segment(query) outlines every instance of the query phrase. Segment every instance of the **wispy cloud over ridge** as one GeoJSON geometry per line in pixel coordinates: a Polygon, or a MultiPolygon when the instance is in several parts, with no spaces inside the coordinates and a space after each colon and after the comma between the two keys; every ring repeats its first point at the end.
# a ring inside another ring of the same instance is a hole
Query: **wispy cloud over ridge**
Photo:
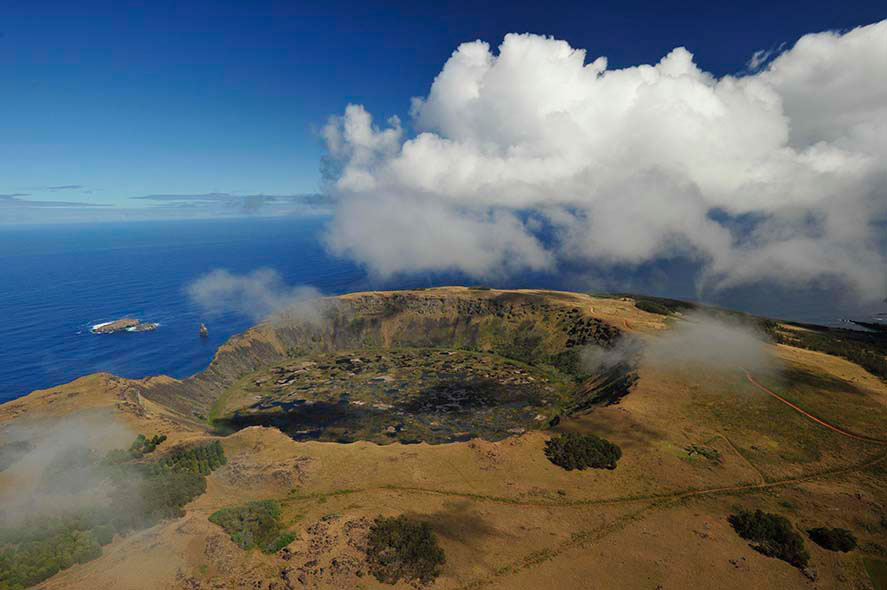
{"type": "Polygon", "coordinates": [[[281,313],[291,317],[299,315],[306,319],[318,319],[321,309],[319,299],[321,295],[317,289],[307,285],[289,286],[274,269],[262,268],[249,273],[241,274],[232,273],[225,269],[216,269],[197,278],[186,287],[186,292],[190,299],[209,314],[218,314],[232,312],[248,316],[258,321],[273,316],[279,317],[281,313]]]}
{"type": "Polygon", "coordinates": [[[508,34],[496,53],[483,41],[462,44],[446,62],[425,97],[412,99],[410,134],[396,117],[379,126],[362,105],[351,105],[325,127],[330,191],[338,205],[326,240],[333,251],[356,259],[377,274],[458,269],[478,277],[528,270],[555,270],[564,263],[602,267],[634,265],[681,256],[701,263],[700,287],[721,288],[764,281],[795,284],[837,279],[863,298],[882,297],[882,260],[877,240],[887,192],[887,76],[887,20],[843,33],[826,32],[807,35],[779,55],[755,54],[748,64],[762,71],[718,78],[698,67],[691,52],[679,46],[655,64],[609,70],[605,56],[592,58],[561,40],[528,34],[508,34]]]}

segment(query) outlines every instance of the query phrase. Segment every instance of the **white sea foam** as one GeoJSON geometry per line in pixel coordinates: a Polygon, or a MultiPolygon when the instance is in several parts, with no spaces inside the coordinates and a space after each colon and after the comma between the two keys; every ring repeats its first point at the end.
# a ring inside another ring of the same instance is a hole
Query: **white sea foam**
{"type": "MultiPolygon", "coordinates": [[[[126,328],[125,331],[130,332],[135,332],[139,331],[138,326],[134,326],[132,327],[126,328]]],[[[154,325],[155,329],[161,326],[161,323],[157,322],[150,322],[154,325]]]]}
{"type": "Polygon", "coordinates": [[[94,331],[104,326],[105,326],[109,325],[113,323],[113,321],[108,321],[110,322],[105,322],[96,324],[91,326],[91,330],[94,331]]]}

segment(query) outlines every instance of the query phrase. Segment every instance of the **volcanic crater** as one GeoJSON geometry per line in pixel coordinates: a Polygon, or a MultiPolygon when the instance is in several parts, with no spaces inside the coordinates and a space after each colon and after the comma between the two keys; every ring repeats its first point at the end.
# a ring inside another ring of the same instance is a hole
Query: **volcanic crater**
{"type": "Polygon", "coordinates": [[[286,316],[278,316],[236,338],[220,350],[209,369],[187,381],[172,394],[161,383],[144,391],[146,396],[190,412],[197,420],[209,419],[218,433],[225,434],[251,426],[274,426],[298,440],[446,443],[474,438],[494,440],[555,424],[564,416],[584,412],[596,405],[611,404],[629,391],[636,379],[635,362],[629,354],[604,366],[588,367],[581,356],[586,349],[622,349],[629,336],[613,326],[584,312],[585,301],[547,292],[507,293],[468,288],[389,293],[366,293],[326,299],[286,316]]]}

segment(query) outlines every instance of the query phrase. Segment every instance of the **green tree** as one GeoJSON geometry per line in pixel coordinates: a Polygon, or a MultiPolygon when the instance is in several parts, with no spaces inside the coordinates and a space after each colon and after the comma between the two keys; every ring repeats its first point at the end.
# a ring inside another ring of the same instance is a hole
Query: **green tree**
{"type": "Polygon", "coordinates": [[[604,439],[591,434],[566,433],[549,439],[545,445],[545,454],[551,462],[567,470],[593,468],[615,469],[622,453],[620,447],[604,439]]]}
{"type": "Polygon", "coordinates": [[[857,540],[850,530],[840,528],[828,528],[821,527],[809,529],[807,532],[811,540],[826,549],[833,551],[848,552],[854,549],[857,545],[857,540]]]}
{"type": "Polygon", "coordinates": [[[281,515],[281,509],[278,502],[271,500],[251,502],[241,506],[222,509],[212,514],[208,520],[224,529],[231,537],[234,542],[244,549],[250,549],[256,546],[266,553],[273,553],[291,542],[294,536],[282,530],[281,515]]]}
{"type": "Polygon", "coordinates": [[[806,566],[809,560],[809,554],[805,549],[803,539],[793,528],[788,520],[782,516],[757,510],[753,512],[741,510],[727,519],[739,536],[752,542],[752,548],[767,556],[779,558],[797,567],[802,568],[806,566]]]}
{"type": "Polygon", "coordinates": [[[369,530],[367,549],[367,559],[371,573],[382,583],[395,584],[401,580],[410,581],[417,581],[422,584],[430,584],[439,574],[442,566],[445,562],[444,552],[438,545],[436,537],[427,523],[414,521],[402,515],[391,518],[377,517],[369,530]]]}

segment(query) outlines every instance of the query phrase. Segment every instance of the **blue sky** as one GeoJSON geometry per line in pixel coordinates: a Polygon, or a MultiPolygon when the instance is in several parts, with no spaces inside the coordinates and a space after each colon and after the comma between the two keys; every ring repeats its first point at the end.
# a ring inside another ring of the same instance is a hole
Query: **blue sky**
{"type": "MultiPolygon", "coordinates": [[[[316,132],[332,114],[340,114],[348,103],[359,103],[380,119],[397,113],[408,124],[409,97],[426,95],[435,76],[459,43],[481,38],[496,47],[508,31],[548,34],[589,51],[591,57],[608,56],[610,68],[656,62],[676,46],[687,46],[702,69],[720,75],[741,72],[755,50],[774,49],[812,31],[849,29],[885,17],[882,2],[700,3],[619,2],[608,5],[580,2],[345,3],[257,2],[52,2],[6,0],[0,16],[0,201],[30,210],[27,220],[56,219],[60,203],[86,203],[126,209],[169,205],[169,200],[132,200],[145,195],[215,195],[189,204],[221,203],[236,208],[227,195],[294,195],[318,193],[322,147],[316,132]],[[39,208],[23,207],[21,201],[50,201],[39,208]]],[[[76,219],[93,217],[98,207],[78,212],[76,219]]],[[[183,213],[189,203],[176,202],[183,213]]]]}

